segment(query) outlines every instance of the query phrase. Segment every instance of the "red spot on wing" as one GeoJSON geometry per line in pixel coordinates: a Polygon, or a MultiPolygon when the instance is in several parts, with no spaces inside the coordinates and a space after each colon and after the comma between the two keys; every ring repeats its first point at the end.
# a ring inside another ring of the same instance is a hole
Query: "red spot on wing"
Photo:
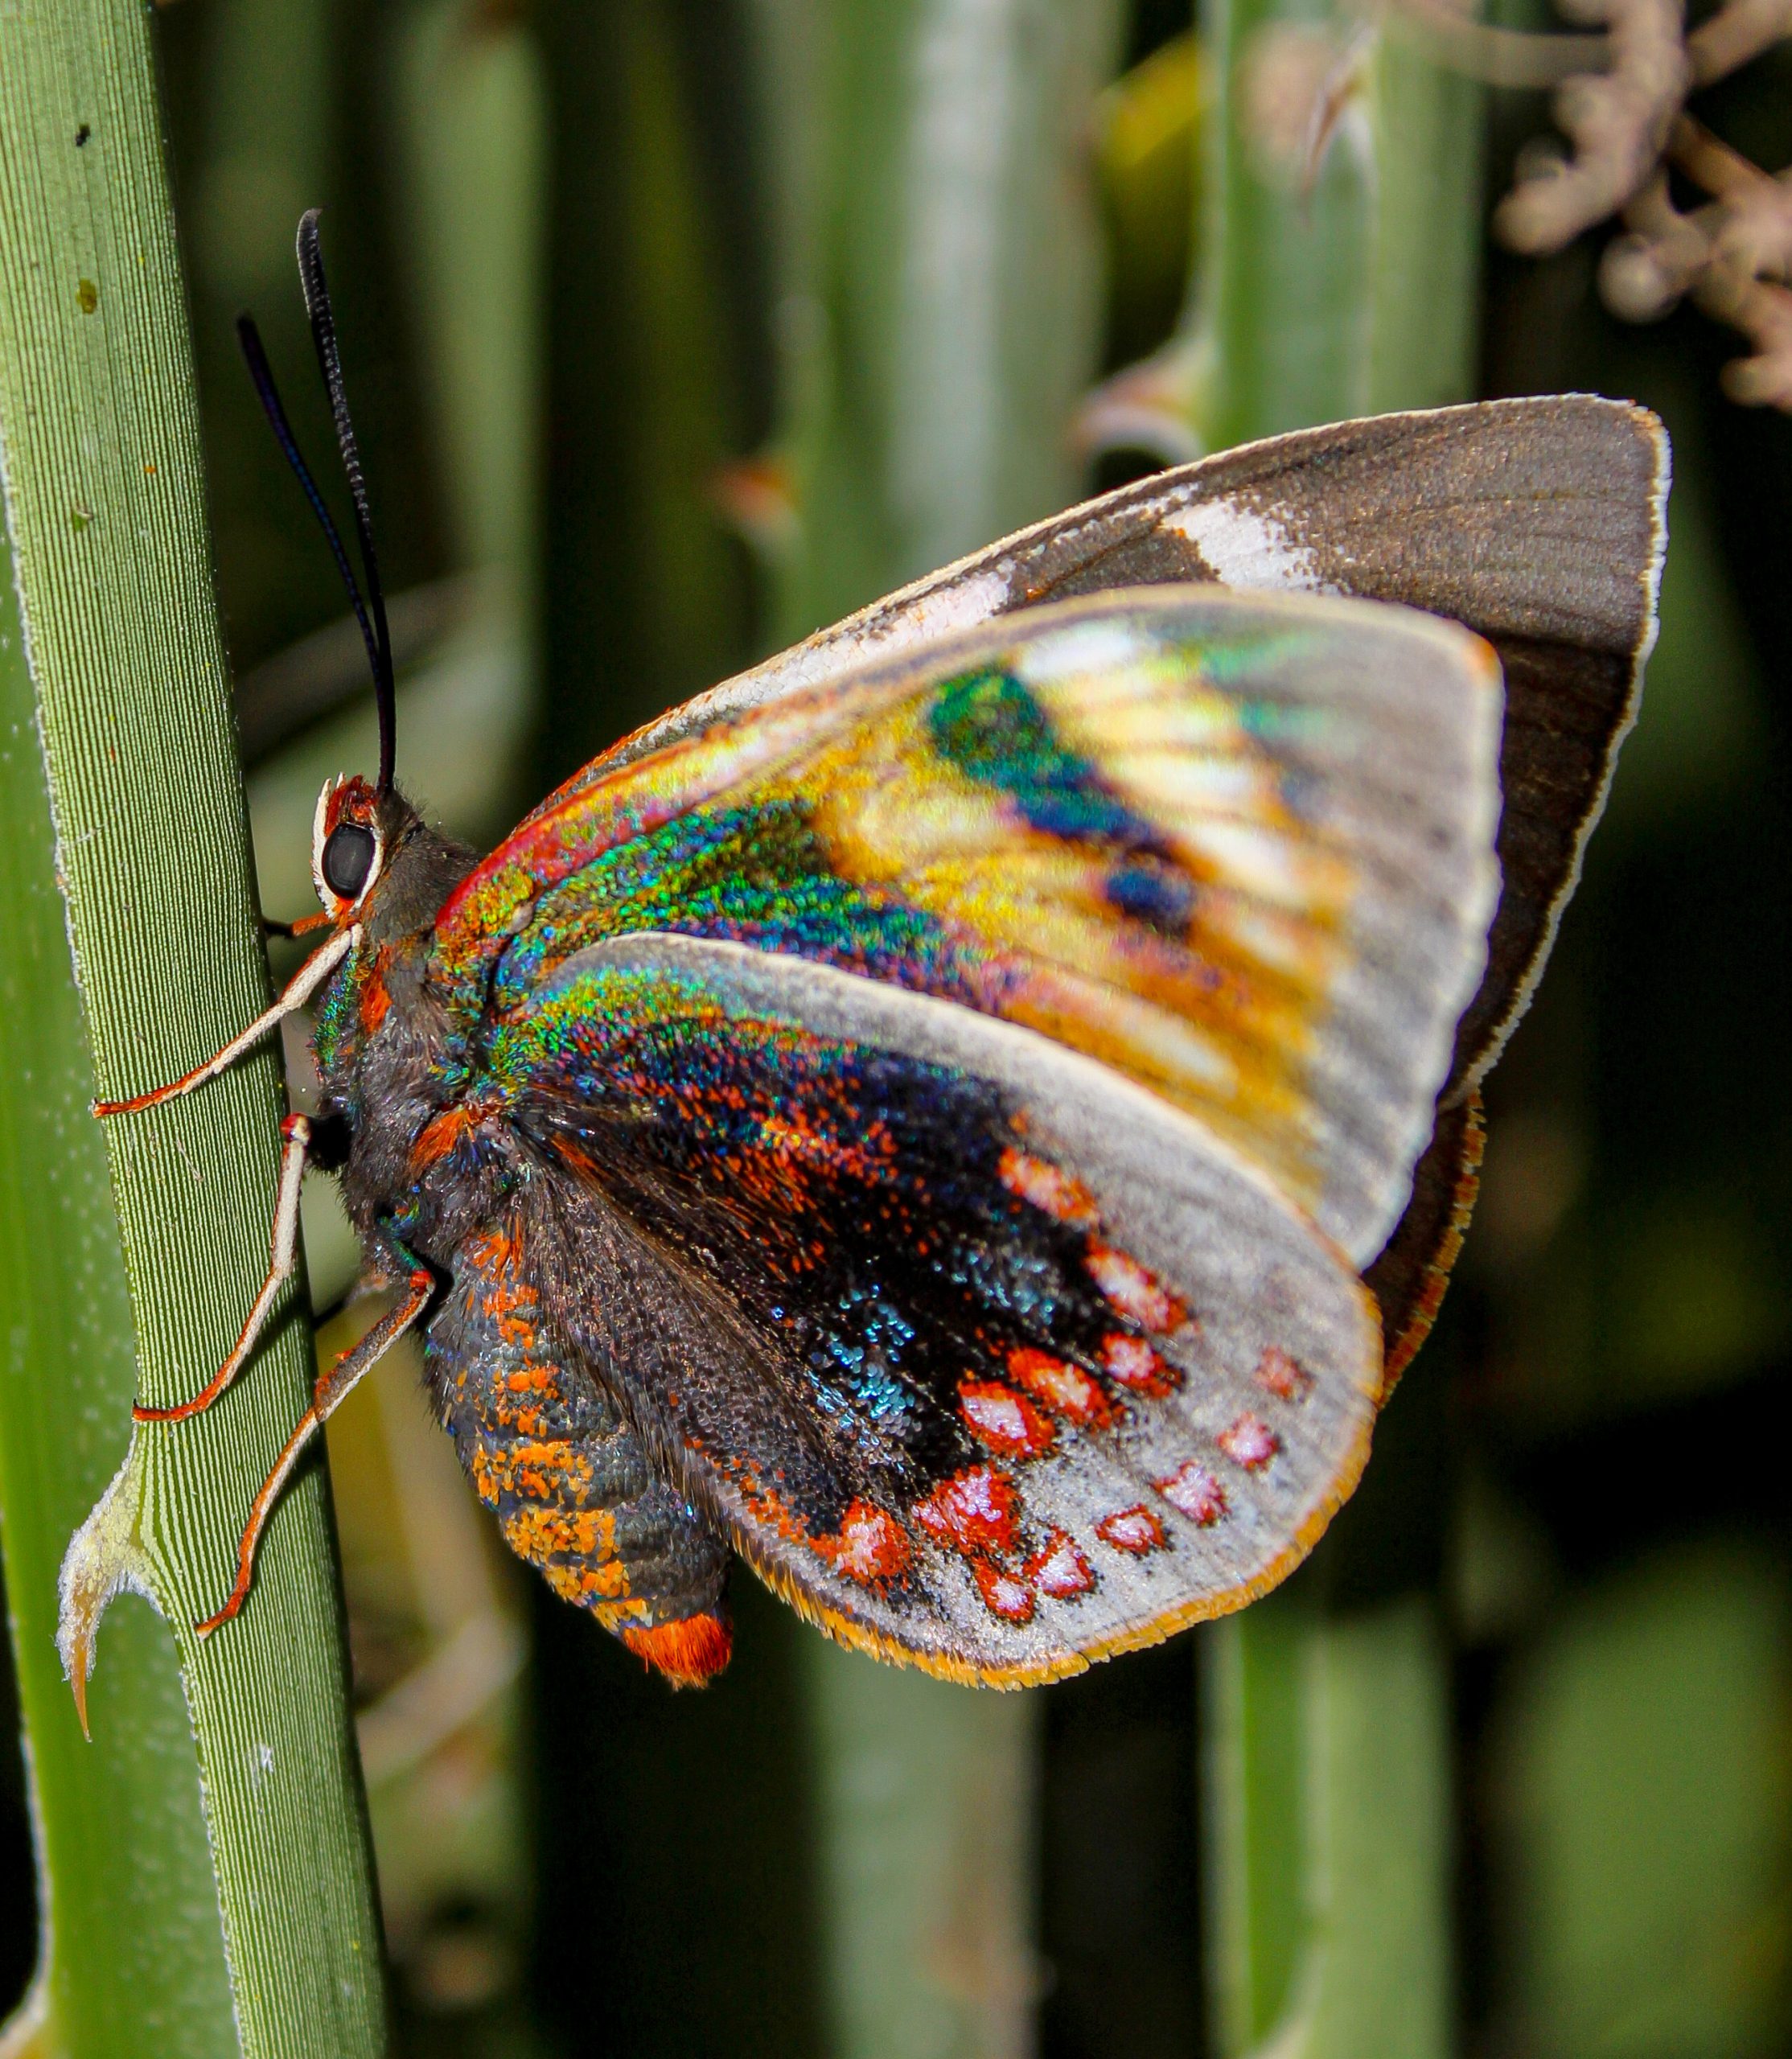
{"type": "Polygon", "coordinates": [[[1225,1456],[1243,1469],[1259,1471],[1271,1461],[1280,1449],[1280,1439],[1258,1416],[1247,1413],[1242,1415],[1217,1437],[1216,1442],[1225,1456]]]}
{"type": "Polygon", "coordinates": [[[908,1538],[898,1519],[890,1511],[859,1498],[849,1505],[835,1536],[814,1539],[812,1547],[845,1576],[865,1585],[891,1580],[906,1571],[911,1551],[908,1538]]]}
{"type": "Polygon", "coordinates": [[[1303,1399],[1313,1384],[1312,1375],[1281,1347],[1273,1345],[1264,1346],[1253,1375],[1258,1385],[1280,1400],[1295,1401],[1303,1399]]]}
{"type": "Polygon", "coordinates": [[[1104,1297],[1117,1312],[1147,1331],[1161,1335],[1182,1327],[1187,1319],[1186,1306],[1148,1269],[1127,1251],[1091,1239],[1085,1256],[1085,1266],[1104,1297]]]}
{"type": "Polygon", "coordinates": [[[1224,1490],[1212,1473],[1194,1459],[1186,1461],[1174,1474],[1155,1482],[1157,1491],[1183,1515],[1202,1527],[1210,1526],[1227,1514],[1227,1503],[1224,1490]]]}
{"type": "Polygon", "coordinates": [[[1111,1379],[1130,1391],[1153,1399],[1165,1399],[1182,1384],[1182,1374],[1142,1339],[1116,1332],[1104,1339],[1102,1353],[1104,1366],[1111,1379]]]}
{"type": "Polygon", "coordinates": [[[947,1479],[914,1508],[915,1521],[937,1543],[972,1557],[986,1552],[1005,1553],[1013,1549],[1017,1494],[1013,1480],[995,1468],[986,1465],[967,1469],[947,1479]]]}
{"type": "Polygon", "coordinates": [[[1167,1539],[1161,1523],[1153,1512],[1141,1504],[1106,1515],[1095,1525],[1097,1535],[1113,1547],[1136,1556],[1143,1556],[1152,1551],[1164,1547],[1167,1539]]]}
{"type": "Polygon", "coordinates": [[[1050,1420],[1025,1397],[1001,1383],[965,1379],[959,1383],[960,1412],[972,1432],[1000,1457],[1032,1458],[1042,1455],[1054,1441],[1055,1431],[1050,1420]]]}
{"type": "Polygon", "coordinates": [[[1114,1408],[1094,1379],[1082,1369],[1033,1347],[1014,1348],[1008,1355],[1007,1367],[1012,1378],[1046,1408],[1081,1426],[1100,1429],[1113,1421],[1114,1408]]]}
{"type": "Polygon", "coordinates": [[[714,1614],[705,1613],[652,1627],[627,1626],[620,1630],[621,1639],[630,1650],[659,1671],[676,1687],[701,1686],[727,1665],[731,1654],[732,1634],[730,1625],[714,1614]]]}
{"type": "Polygon", "coordinates": [[[1038,1591],[1055,1599],[1069,1601],[1093,1589],[1096,1579],[1080,1548],[1065,1531],[1053,1529],[1043,1546],[1025,1561],[1021,1571],[1038,1591]]]}
{"type": "Polygon", "coordinates": [[[1092,1226],[1099,1218],[1094,1198],[1080,1182],[1048,1161],[1011,1147],[1005,1150],[999,1167],[999,1177],[1008,1190],[1061,1223],[1084,1227],[1092,1226]]]}
{"type": "Polygon", "coordinates": [[[971,1569],[986,1607],[997,1617],[1014,1624],[1024,1624],[1030,1620],[1034,1612],[1035,1599],[1031,1586],[1024,1580],[1006,1572],[985,1559],[974,1559],[971,1569]]]}

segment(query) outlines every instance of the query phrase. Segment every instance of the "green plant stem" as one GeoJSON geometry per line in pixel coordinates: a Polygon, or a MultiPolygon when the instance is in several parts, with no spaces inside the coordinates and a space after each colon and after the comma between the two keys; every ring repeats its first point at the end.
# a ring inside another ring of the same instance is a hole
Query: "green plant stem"
{"type": "Polygon", "coordinates": [[[188,1722],[174,1650],[147,1610],[121,1610],[89,1706],[96,1736],[84,1743],[55,1653],[56,1574],[65,1544],[114,1471],[134,1382],[132,1325],[101,1135],[86,1112],[94,1090],[55,873],[54,834],[8,553],[0,539],[0,1300],[7,1312],[0,1359],[0,1528],[38,1849],[41,1952],[31,1991],[0,2047],[12,2055],[177,2052],[195,2059],[224,2059],[237,2048],[188,1722]]]}
{"type": "Polygon", "coordinates": [[[1120,8],[1110,0],[1042,7],[1027,1],[918,0],[866,9],[839,0],[762,0],[758,12],[775,55],[767,69],[803,98],[782,113],[811,134],[785,148],[784,187],[809,219],[784,232],[783,441],[789,454],[800,545],[784,561],[778,590],[779,639],[794,637],[1075,498],[1083,483],[1067,445],[1071,413],[1093,373],[1100,342],[1099,257],[1090,183],[1091,109],[1117,55],[1120,8]]]}
{"type": "MultiPolygon", "coordinates": [[[[263,1005],[267,992],[211,565],[191,360],[154,85],[150,16],[134,0],[23,0],[0,16],[0,434],[5,440],[8,519],[55,820],[57,854],[97,1084],[112,1095],[167,1079],[221,1044],[263,1005]]],[[[309,1337],[298,1296],[244,1379],[207,1416],[137,1440],[139,1571],[175,1630],[216,1872],[216,1903],[179,1905],[181,1919],[201,1934],[220,1909],[237,2028],[245,2053],[370,2055],[384,2048],[382,1982],[368,1846],[349,1717],[341,1611],[324,1474],[310,1467],[281,1504],[245,1614],[202,1648],[187,1628],[228,1590],[238,1527],[253,1490],[307,1399],[309,1337]]],[[[183,1101],[105,1128],[142,1394],[163,1404],[190,1394],[224,1357],[263,1272],[277,1152],[277,1067],[267,1053],[183,1101]]],[[[125,1451],[123,1393],[90,1432],[115,1462],[125,1451]]],[[[154,1851],[120,1831],[110,1863],[148,1870],[154,1851]]],[[[96,1718],[125,1727],[138,1714],[96,1698],[96,1718]]],[[[90,1262],[117,1288],[112,1251],[93,1250],[90,1262]]]]}
{"type": "MultiPolygon", "coordinates": [[[[1435,2059],[1449,2050],[1451,1948],[1447,1886],[1448,1699],[1434,1601],[1419,1593],[1353,1614],[1327,1611],[1308,1576],[1202,1638],[1208,1832],[1209,1962],[1217,2052],[1231,2059],[1270,2045],[1289,2059],[1435,2059]]],[[[1404,39],[1395,17],[1371,32],[1347,10],[1314,0],[1210,0],[1204,21],[1216,92],[1204,182],[1208,208],[1196,305],[1202,367],[1201,431],[1210,448],[1350,415],[1458,401],[1473,392],[1480,223],[1480,90],[1437,69],[1404,39]],[[1338,118],[1316,166],[1284,147],[1260,117],[1276,67],[1293,78],[1315,52],[1340,91],[1338,118]]]]}

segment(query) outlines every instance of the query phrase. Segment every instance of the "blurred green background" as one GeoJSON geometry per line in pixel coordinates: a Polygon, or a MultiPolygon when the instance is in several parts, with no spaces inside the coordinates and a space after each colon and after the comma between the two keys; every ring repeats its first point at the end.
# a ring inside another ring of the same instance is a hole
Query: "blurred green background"
{"type": "MultiPolygon", "coordinates": [[[[972,1696],[836,1653],[743,1578],[734,1665],[711,1691],[676,1698],[504,1558],[401,1362],[366,1385],[330,1430],[366,1762],[405,2054],[886,2058],[1765,2059],[1792,2050],[1792,1113],[1779,1072],[1790,980],[1792,420],[1732,407],[1716,384],[1732,340],[1692,313],[1626,330],[1597,304],[1597,233],[1540,264],[1494,253],[1483,224],[1544,101],[1446,76],[1399,29],[1313,0],[1221,0],[1206,14],[1150,0],[178,0],[158,27],[264,906],[299,914],[318,781],[372,762],[372,724],[335,577],[234,358],[233,315],[253,306],[308,448],[328,450],[290,256],[298,212],[319,202],[401,651],[400,778],[457,831],[483,840],[625,729],[912,575],[1156,462],[1309,419],[1482,395],[1585,388],[1647,401],[1675,438],[1672,545],[1644,709],[1540,999],[1492,1082],[1484,1198],[1443,1323],[1391,1403],[1365,1486],[1307,1568],[1251,1615],[1022,1697],[972,1696]],[[1291,174],[1271,87],[1342,82],[1342,115],[1315,163],[1291,174]]],[[[1701,105],[1710,123],[1769,166],[1792,160],[1792,51],[1782,46],[1701,105]]],[[[23,1989],[36,1930],[27,1808],[16,1766],[0,1806],[0,1986],[23,1989]]],[[[338,1301],[353,1260],[323,1181],[305,1203],[314,1300],[338,1301]]],[[[341,1349],[364,1311],[325,1325],[319,1350],[341,1349]]]]}

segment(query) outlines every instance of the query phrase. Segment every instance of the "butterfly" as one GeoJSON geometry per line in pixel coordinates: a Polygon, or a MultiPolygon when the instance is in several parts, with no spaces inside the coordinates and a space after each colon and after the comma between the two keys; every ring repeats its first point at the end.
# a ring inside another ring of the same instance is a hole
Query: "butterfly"
{"type": "Polygon", "coordinates": [[[360,1376],[406,1331],[420,1330],[431,1402],[510,1547],[676,1685],[712,1678],[730,1654],[725,1581],[737,1557],[835,1638],[953,1679],[1005,1687],[1053,1679],[1249,1601],[1296,1565],[1357,1482],[1384,1395],[1430,1324],[1466,1222],[1481,1142],[1478,1087],[1535,984],[1636,704],[1663,548],[1667,448],[1640,408],[1571,396],[1386,417],[1283,437],[1153,477],[989,546],[649,725],[568,780],[484,859],[438,835],[397,788],[391,647],[314,215],[305,218],[299,268],[354,503],[365,597],[293,438],[252,323],[242,337],[263,405],[331,539],[369,647],[381,718],[378,775],[331,782],[319,799],[312,864],[325,938],[265,1015],[181,1080],[99,1112],[116,1116],[196,1088],[310,1003],[322,1108],[287,1117],[267,1277],[229,1358],[171,1420],[209,1406],[243,1369],[296,1264],[298,1188],[307,1164],[335,1171],[388,1312],[329,1371],[254,1502],[216,1628],[245,1603],[261,1528],[309,1441],[360,1376]]]}

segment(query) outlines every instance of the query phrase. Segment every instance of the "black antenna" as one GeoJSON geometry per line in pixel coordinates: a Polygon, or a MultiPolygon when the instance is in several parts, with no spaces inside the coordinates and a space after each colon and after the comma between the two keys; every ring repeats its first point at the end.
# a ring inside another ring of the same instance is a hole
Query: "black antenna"
{"type": "Polygon", "coordinates": [[[236,326],[240,344],[253,384],[282,450],[302,488],[327,540],[365,643],[370,667],[377,679],[379,662],[376,640],[351,566],[339,531],[301,451],[286,413],[257,325],[247,314],[238,316],[236,326]]]}
{"type": "Polygon", "coordinates": [[[310,209],[302,216],[296,240],[298,265],[319,366],[331,405],[341,458],[351,495],[373,631],[372,659],[380,734],[380,756],[377,790],[382,795],[392,789],[395,755],[395,696],[390,635],[372,534],[368,495],[344,386],[333,317],[318,236],[319,210],[310,209]]]}

